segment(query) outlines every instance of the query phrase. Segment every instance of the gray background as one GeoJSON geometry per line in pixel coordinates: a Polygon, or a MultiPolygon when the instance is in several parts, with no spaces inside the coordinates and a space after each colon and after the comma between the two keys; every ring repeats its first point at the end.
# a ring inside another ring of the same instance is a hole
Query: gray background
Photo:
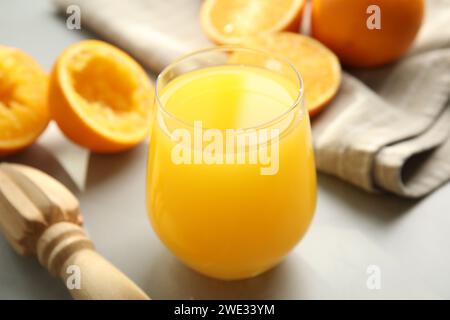
{"type": "MultiPolygon", "coordinates": [[[[145,143],[129,152],[110,156],[92,155],[84,160],[83,156],[65,158],[72,166],[69,174],[54,151],[69,144],[54,126],[50,127],[42,139],[28,150],[7,160],[31,164],[57,177],[78,195],[85,220],[85,226],[100,252],[128,275],[154,299],[214,298],[295,299],[312,298],[450,298],[450,183],[424,199],[415,201],[402,199],[393,196],[368,194],[334,178],[319,174],[319,193],[318,206],[312,226],[304,239],[280,266],[256,278],[244,281],[224,282],[205,278],[184,267],[161,245],[150,227],[144,204],[146,147],[145,143]],[[369,290],[366,286],[368,265],[378,265],[381,271],[381,290],[369,290]],[[78,170],[85,182],[83,188],[78,188],[73,176],[78,170]],[[87,172],[81,169],[87,163],[87,172]]],[[[59,53],[69,44],[93,36],[85,30],[66,30],[63,16],[56,15],[50,2],[43,0],[0,0],[0,44],[18,47],[33,55],[48,71],[59,53]]],[[[21,258],[12,251],[4,238],[0,236],[0,299],[65,299],[70,297],[62,283],[48,274],[33,258],[21,258]]]]}

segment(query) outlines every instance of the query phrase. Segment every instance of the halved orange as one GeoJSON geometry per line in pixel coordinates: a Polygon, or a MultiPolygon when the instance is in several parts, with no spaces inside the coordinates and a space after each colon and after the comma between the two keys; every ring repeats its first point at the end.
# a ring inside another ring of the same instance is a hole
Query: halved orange
{"type": "Polygon", "coordinates": [[[215,42],[221,44],[237,44],[244,37],[262,32],[287,31],[298,31],[300,24],[303,11],[306,0],[279,0],[275,1],[267,0],[205,0],[202,5],[200,16],[201,24],[202,28],[208,37],[215,42]]]}
{"type": "Polygon", "coordinates": [[[76,143],[95,152],[106,153],[121,151],[132,147],[146,138],[150,126],[154,94],[153,86],[146,73],[134,59],[124,52],[113,46],[104,42],[95,40],[85,40],[68,47],[59,57],[53,67],[51,74],[49,92],[49,106],[51,115],[65,135],[76,143]]]}
{"type": "MultiPolygon", "coordinates": [[[[294,65],[299,72],[303,80],[304,86],[304,94],[306,105],[311,116],[317,114],[336,94],[340,85],[341,79],[341,67],[338,59],[335,54],[319,42],[309,37],[294,33],[286,32],[280,32],[276,33],[267,33],[254,36],[245,39],[243,43],[246,47],[261,49],[284,56],[294,65]]],[[[256,62],[252,61],[253,65],[256,62]]]]}
{"type": "Polygon", "coordinates": [[[18,49],[2,46],[0,46],[0,156],[10,154],[22,149],[33,143],[44,130],[49,122],[49,116],[46,101],[48,82],[48,77],[42,68],[29,56],[18,49]]]}

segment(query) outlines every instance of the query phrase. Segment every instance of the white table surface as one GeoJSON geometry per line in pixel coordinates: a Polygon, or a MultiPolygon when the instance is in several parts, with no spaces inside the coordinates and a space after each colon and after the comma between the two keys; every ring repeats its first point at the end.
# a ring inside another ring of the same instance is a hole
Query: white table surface
{"type": "MultiPolygon", "coordinates": [[[[368,194],[334,178],[319,174],[319,193],[318,206],[312,226],[303,240],[280,266],[256,278],[244,281],[225,282],[208,279],[184,267],[161,244],[153,232],[147,217],[144,200],[146,148],[144,144],[129,152],[112,156],[92,155],[68,142],[52,124],[36,144],[26,151],[7,160],[31,164],[57,177],[77,194],[80,199],[86,227],[99,252],[109,259],[155,299],[245,299],[396,298],[450,298],[450,183],[424,199],[415,201],[402,199],[393,196],[368,194]],[[381,271],[381,289],[369,290],[366,284],[368,276],[366,272],[369,265],[378,265],[381,271]]],[[[48,70],[61,50],[71,43],[94,36],[85,30],[68,30],[61,16],[56,15],[51,4],[45,0],[2,0],[0,4],[0,44],[19,47],[31,54],[48,70]]],[[[66,299],[70,297],[62,283],[48,274],[33,258],[21,258],[11,249],[5,239],[0,235],[0,299],[66,299]]]]}

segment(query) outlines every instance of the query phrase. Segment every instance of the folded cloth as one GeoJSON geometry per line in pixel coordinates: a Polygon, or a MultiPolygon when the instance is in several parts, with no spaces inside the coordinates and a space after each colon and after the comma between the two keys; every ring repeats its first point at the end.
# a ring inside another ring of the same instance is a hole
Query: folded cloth
{"type": "MultiPolygon", "coordinates": [[[[423,27],[413,48],[408,55],[398,62],[385,67],[367,70],[350,70],[345,72],[339,93],[331,103],[313,122],[313,130],[317,168],[321,171],[331,174],[371,192],[386,191],[407,197],[420,197],[429,193],[450,179],[450,29],[448,25],[450,18],[450,0],[429,0],[427,4],[427,13],[423,27]]],[[[81,14],[81,24],[108,40],[127,50],[153,71],[158,72],[178,56],[192,50],[211,45],[200,29],[198,16],[200,1],[172,0],[161,1],[155,0],[53,0],[58,8],[65,12],[68,5],[79,5],[81,14]]]]}

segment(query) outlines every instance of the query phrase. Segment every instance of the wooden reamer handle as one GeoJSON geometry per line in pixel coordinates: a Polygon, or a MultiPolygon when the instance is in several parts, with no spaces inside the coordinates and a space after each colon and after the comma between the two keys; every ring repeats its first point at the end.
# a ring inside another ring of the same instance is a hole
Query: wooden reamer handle
{"type": "Polygon", "coordinates": [[[150,299],[143,291],[126,276],[109,262],[95,251],[93,243],[87,237],[83,229],[79,226],[70,222],[58,222],[48,227],[37,241],[37,255],[41,264],[49,270],[51,274],[60,277],[67,286],[74,299],[130,299],[145,300],[150,299]]]}

